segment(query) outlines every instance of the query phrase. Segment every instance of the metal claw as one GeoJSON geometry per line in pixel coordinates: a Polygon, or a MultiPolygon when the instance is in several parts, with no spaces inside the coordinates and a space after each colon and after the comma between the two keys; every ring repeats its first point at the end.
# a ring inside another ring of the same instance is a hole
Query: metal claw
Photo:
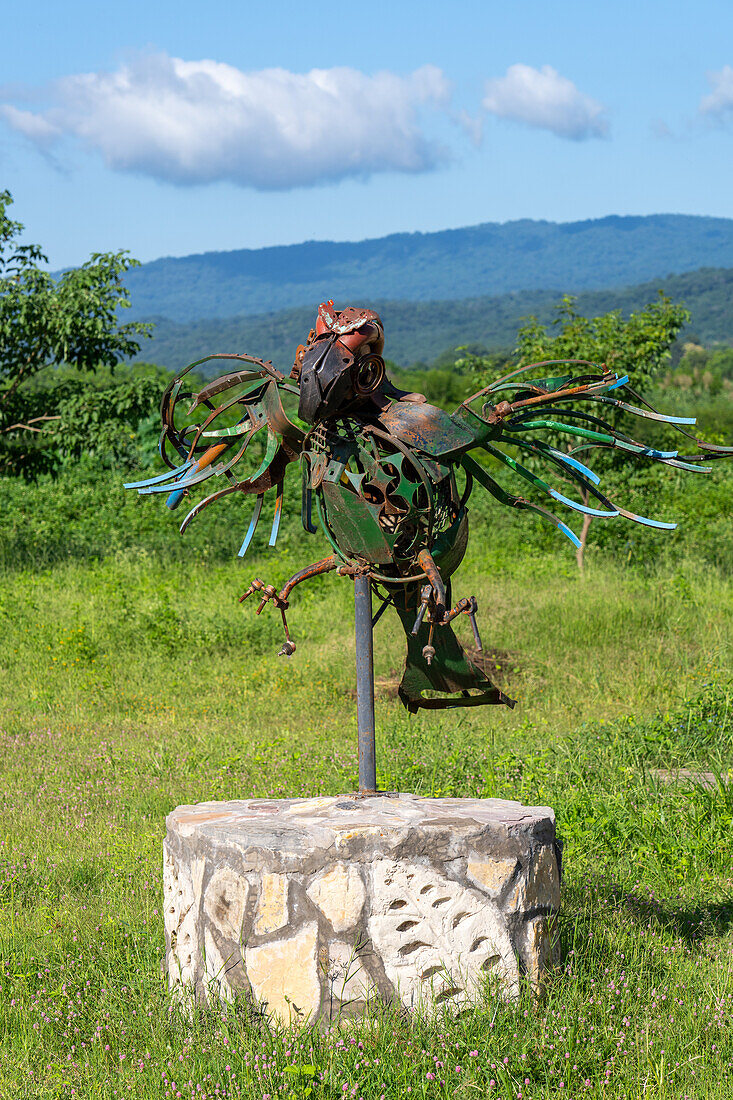
{"type": "Polygon", "coordinates": [[[477,625],[476,616],[478,610],[476,598],[473,595],[470,599],[469,609],[465,612],[469,618],[477,651],[482,652],[483,648],[482,642],[477,625]]]}
{"type": "Polygon", "coordinates": [[[417,635],[421,626],[428,607],[428,604],[432,594],[433,587],[430,583],[422,586],[420,595],[421,605],[411,632],[413,636],[417,635]]]}
{"type": "Polygon", "coordinates": [[[265,587],[265,582],[259,578],[255,578],[251,583],[249,587],[239,599],[240,603],[247,599],[256,591],[262,591],[265,587]]]}
{"type": "Polygon", "coordinates": [[[262,591],[262,598],[255,614],[259,615],[271,598],[278,606],[277,591],[274,585],[270,584],[260,590],[262,591]]]}
{"type": "Polygon", "coordinates": [[[434,624],[432,621],[430,625],[428,643],[422,648],[422,655],[429,667],[431,665],[436,652],[433,643],[434,624]]]}

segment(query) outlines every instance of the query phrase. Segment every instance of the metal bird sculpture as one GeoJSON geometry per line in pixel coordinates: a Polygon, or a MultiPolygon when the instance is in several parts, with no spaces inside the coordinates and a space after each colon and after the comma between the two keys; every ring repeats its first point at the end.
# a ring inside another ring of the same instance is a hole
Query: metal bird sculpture
{"type": "Polygon", "coordinates": [[[577,455],[595,448],[614,448],[682,470],[703,471],[702,461],[731,454],[731,450],[694,439],[699,452],[685,457],[648,447],[587,410],[605,406],[678,426],[694,424],[694,419],[660,415],[628,387],[628,378],[586,361],[557,361],[520,368],[470,396],[452,414],[392,385],[385,374],[383,325],[378,314],[365,308],[335,309],[332,301],[320,305],[315,327],[298,350],[288,378],[270,363],[248,355],[213,355],[192,364],[170,383],[162,398],[160,452],[169,472],[126,486],[144,494],[166,493],[168,507],[176,508],[191,490],[211,481],[226,483],[192,507],[181,524],[181,532],[211,503],[240,492],[254,496],[254,511],[238,555],[244,558],[262,515],[266,496],[275,495],[270,547],[276,544],[283,506],[283,486],[289,467],[299,464],[302,483],[302,525],[308,533],[321,529],[332,552],[292,576],[280,591],[256,577],[241,599],[257,593],[260,612],[269,601],[281,612],[285,638],[280,653],[289,657],[296,650],[286,619],[292,589],[309,578],[331,571],[354,578],[357,603],[357,678],[360,740],[360,782],[363,789],[374,790],[372,626],[390,603],[401,620],[407,640],[407,658],[398,696],[409,710],[513,703],[465,652],[451,626],[460,614],[469,618],[477,651],[482,649],[473,594],[454,601],[450,581],[465,555],[468,539],[468,501],[477,485],[504,506],[534,512],[580,546],[572,530],[546,506],[509,492],[494,479],[495,466],[509,468],[546,497],[572,511],[606,519],[621,517],[650,527],[672,529],[676,525],[640,516],[609,500],[599,489],[599,478],[577,455]],[[588,504],[571,499],[506,451],[506,446],[540,460],[577,485],[588,504]],[[184,376],[190,369],[214,361],[231,369],[195,393],[184,392],[184,376]],[[250,444],[261,432],[266,444],[255,469],[244,475],[250,444]],[[551,445],[558,433],[577,443],[567,451],[551,445]],[[383,601],[372,621],[372,591],[383,601]],[[474,455],[493,458],[492,473],[474,455]],[[538,370],[554,372],[552,377],[532,377],[538,370]],[[638,405],[617,396],[622,388],[638,405]]]}

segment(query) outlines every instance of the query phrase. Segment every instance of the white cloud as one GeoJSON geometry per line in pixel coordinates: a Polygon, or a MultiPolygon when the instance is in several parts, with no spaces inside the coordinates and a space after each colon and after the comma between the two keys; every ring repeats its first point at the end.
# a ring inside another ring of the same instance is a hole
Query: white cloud
{"type": "Polygon", "coordinates": [[[604,106],[580,91],[573,82],[559,74],[555,69],[548,65],[538,69],[519,63],[509,67],[504,77],[487,80],[485,87],[484,110],[501,118],[523,123],[531,127],[548,130],[560,137],[575,140],[605,137],[608,132],[608,123],[604,115],[604,106]]]}
{"type": "Polygon", "coordinates": [[[41,115],[6,104],[0,106],[0,114],[8,123],[11,127],[39,144],[44,144],[58,136],[56,127],[41,115]]]}
{"type": "Polygon", "coordinates": [[[138,57],[113,73],[88,73],[61,78],[51,88],[51,105],[43,111],[22,110],[7,104],[0,110],[7,124],[44,148],[52,140],[70,136],[101,154],[112,169],[145,174],[171,183],[187,185],[225,180],[263,190],[285,189],[388,171],[425,172],[446,159],[446,153],[425,135],[419,117],[420,107],[447,109],[451,87],[441,70],[427,65],[404,77],[385,71],[370,76],[351,68],[314,69],[302,75],[278,68],[247,72],[213,60],[188,61],[157,54],[138,57]]]}
{"type": "Polygon", "coordinates": [[[719,71],[708,72],[707,76],[712,89],[711,93],[701,99],[699,106],[699,113],[715,121],[722,122],[733,118],[733,67],[726,65],[719,71]]]}

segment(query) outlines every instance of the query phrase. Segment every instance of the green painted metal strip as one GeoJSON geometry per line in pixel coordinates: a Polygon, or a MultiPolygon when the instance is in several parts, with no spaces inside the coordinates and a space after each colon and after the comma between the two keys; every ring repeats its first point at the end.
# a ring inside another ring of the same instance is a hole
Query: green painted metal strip
{"type": "Polygon", "coordinates": [[[317,514],[324,532],[330,544],[338,556],[343,561],[348,563],[349,559],[341,550],[338,546],[331,533],[323,513],[320,492],[316,491],[314,495],[315,497],[317,514]]]}
{"type": "Polygon", "coordinates": [[[582,545],[572,530],[550,511],[523,498],[517,497],[505,490],[494,481],[479,464],[468,455],[464,455],[461,460],[464,467],[473,477],[497,499],[505,505],[533,511],[557,528],[578,548],[582,545]]]}
{"type": "Polygon", "coordinates": [[[268,425],[268,439],[265,456],[257,470],[246,480],[251,483],[257,480],[267,469],[271,463],[280,444],[279,438],[273,430],[268,425]]]}
{"type": "Polygon", "coordinates": [[[611,434],[594,432],[589,429],[584,429],[558,421],[548,420],[533,421],[525,422],[516,426],[507,423],[503,426],[509,431],[532,430],[552,430],[564,432],[588,439],[613,444],[614,438],[611,434]]]}
{"type": "Polygon", "coordinates": [[[487,443],[483,445],[483,449],[505,465],[513,470],[520,476],[531,483],[545,491],[550,492],[551,488],[548,483],[511,457],[497,448],[487,443]]]}

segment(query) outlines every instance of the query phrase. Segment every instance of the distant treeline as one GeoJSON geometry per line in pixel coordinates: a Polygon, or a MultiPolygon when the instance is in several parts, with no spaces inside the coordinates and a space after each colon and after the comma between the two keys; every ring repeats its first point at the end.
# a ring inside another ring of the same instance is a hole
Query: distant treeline
{"type": "MultiPolygon", "coordinates": [[[[400,366],[426,366],[446,361],[455,348],[465,345],[478,352],[512,348],[521,319],[533,314],[546,323],[551,321],[561,297],[561,290],[542,290],[462,299],[421,302],[398,300],[375,300],[362,303],[380,311],[387,331],[386,356],[400,366]]],[[[282,369],[290,368],[297,345],[304,341],[314,322],[318,301],[309,306],[262,314],[181,323],[157,317],[154,338],[145,348],[145,358],[174,370],[205,355],[217,352],[245,351],[271,360],[282,369]]],[[[684,339],[696,339],[707,344],[733,342],[733,268],[705,268],[629,287],[581,292],[577,297],[579,312],[593,316],[619,308],[625,313],[641,308],[662,290],[674,300],[683,302],[693,316],[684,339]]]]}

